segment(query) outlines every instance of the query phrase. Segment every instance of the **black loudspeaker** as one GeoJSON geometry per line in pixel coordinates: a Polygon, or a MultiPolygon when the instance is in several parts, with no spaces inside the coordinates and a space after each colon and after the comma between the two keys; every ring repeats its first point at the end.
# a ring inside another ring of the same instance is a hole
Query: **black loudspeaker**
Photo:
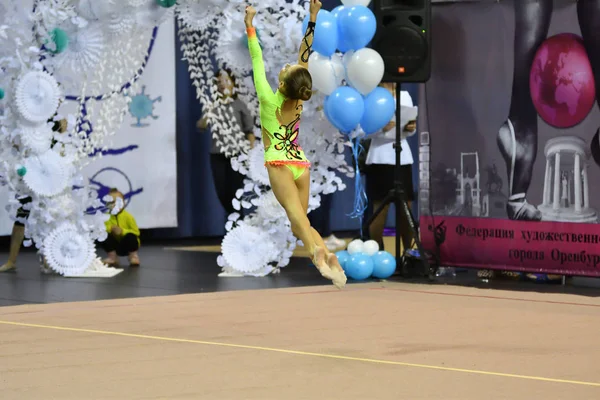
{"type": "Polygon", "coordinates": [[[382,56],[385,66],[384,82],[395,82],[399,83],[410,82],[422,83],[429,80],[431,73],[431,0],[374,0],[374,11],[377,22],[377,32],[370,46],[382,56]]]}

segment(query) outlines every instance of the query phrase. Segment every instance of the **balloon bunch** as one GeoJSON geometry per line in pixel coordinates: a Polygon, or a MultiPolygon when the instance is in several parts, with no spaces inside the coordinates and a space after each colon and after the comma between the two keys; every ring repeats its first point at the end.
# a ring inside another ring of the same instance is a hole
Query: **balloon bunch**
{"type": "MultiPolygon", "coordinates": [[[[383,77],[385,68],[383,59],[377,51],[366,47],[374,37],[377,24],[375,14],[367,7],[371,0],[342,0],[343,5],[337,7],[331,11],[320,10],[317,16],[313,45],[314,52],[309,59],[309,68],[313,81],[313,87],[325,95],[323,111],[329,122],[343,134],[353,141],[353,152],[356,172],[355,179],[355,197],[353,211],[349,216],[353,218],[362,218],[367,206],[367,199],[358,170],[359,155],[363,150],[358,136],[367,136],[381,130],[392,119],[395,109],[394,97],[388,90],[379,86],[383,77]],[[353,134],[354,130],[361,134],[353,134]]],[[[303,21],[303,32],[307,28],[308,18],[303,21]]]]}
{"type": "Polygon", "coordinates": [[[357,280],[364,280],[370,277],[381,279],[386,279],[392,276],[396,269],[396,262],[395,257],[388,252],[379,250],[379,244],[375,241],[371,240],[364,242],[359,239],[353,241],[348,245],[347,250],[343,250],[335,253],[346,274],[350,279],[357,280]]]}
{"type": "MultiPolygon", "coordinates": [[[[386,89],[379,87],[384,74],[384,62],[379,52],[366,47],[374,37],[376,30],[376,19],[372,11],[367,6],[371,0],[342,0],[343,5],[337,7],[330,12],[322,10],[318,13],[313,44],[314,53],[309,57],[309,70],[313,79],[313,87],[326,95],[323,109],[326,117],[339,131],[348,136],[359,127],[366,136],[381,130],[392,118],[395,110],[395,102],[392,94],[386,89]]],[[[308,18],[303,22],[303,30],[307,28],[308,18]]]]}

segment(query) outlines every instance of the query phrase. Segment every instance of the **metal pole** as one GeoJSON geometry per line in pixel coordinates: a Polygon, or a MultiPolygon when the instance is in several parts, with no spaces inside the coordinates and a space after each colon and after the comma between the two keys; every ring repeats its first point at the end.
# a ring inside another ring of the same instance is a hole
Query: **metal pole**
{"type": "MultiPolygon", "coordinates": [[[[401,167],[401,154],[402,148],[401,135],[403,129],[401,119],[401,84],[396,82],[395,87],[396,109],[396,118],[395,153],[396,157],[395,164],[395,180],[394,184],[395,190],[402,187],[402,179],[400,173],[401,167]]],[[[397,193],[394,204],[395,204],[395,235],[396,257],[397,266],[401,265],[402,258],[400,234],[400,228],[402,224],[402,213],[404,212],[402,203],[403,197],[397,193]]]]}

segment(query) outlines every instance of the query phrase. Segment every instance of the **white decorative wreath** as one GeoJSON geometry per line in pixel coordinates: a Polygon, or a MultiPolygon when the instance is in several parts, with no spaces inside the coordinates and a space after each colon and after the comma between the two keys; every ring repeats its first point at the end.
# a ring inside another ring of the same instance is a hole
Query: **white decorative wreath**
{"type": "Polygon", "coordinates": [[[15,96],[14,100],[18,113],[27,123],[40,124],[45,122],[52,117],[58,108],[59,104],[60,92],[56,79],[51,75],[44,71],[27,71],[18,80],[15,86],[15,96]]]}
{"type": "Polygon", "coordinates": [[[48,150],[42,154],[31,156],[24,160],[24,166],[26,170],[23,179],[29,190],[37,195],[51,197],[64,191],[69,182],[69,173],[68,166],[63,158],[59,154],[52,150],[48,150]]]}
{"type": "Polygon", "coordinates": [[[66,275],[73,275],[83,273],[95,259],[95,249],[93,241],[87,235],[81,234],[79,229],[74,225],[70,223],[64,223],[55,228],[44,240],[42,250],[49,266],[56,272],[66,275]]]}
{"type": "Polygon", "coordinates": [[[35,126],[21,126],[20,137],[24,148],[29,150],[34,154],[38,155],[44,153],[50,149],[52,143],[53,135],[52,126],[48,123],[35,126]]]}
{"type": "Polygon", "coordinates": [[[226,234],[223,240],[222,246],[223,256],[226,262],[235,270],[245,273],[251,273],[265,268],[269,263],[277,260],[278,256],[278,252],[272,239],[267,232],[257,227],[241,224],[226,234]]]}

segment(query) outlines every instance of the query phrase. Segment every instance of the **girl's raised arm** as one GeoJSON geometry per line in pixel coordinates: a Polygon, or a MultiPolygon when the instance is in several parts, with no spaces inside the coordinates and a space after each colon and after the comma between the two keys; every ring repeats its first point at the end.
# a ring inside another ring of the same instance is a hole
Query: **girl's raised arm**
{"type": "Polygon", "coordinates": [[[315,29],[317,16],[322,4],[319,0],[310,0],[309,15],[309,22],[304,36],[302,40],[299,52],[298,64],[306,68],[308,67],[309,57],[311,53],[314,36],[315,29]]]}
{"type": "Polygon", "coordinates": [[[262,52],[253,23],[253,19],[256,14],[256,10],[252,6],[248,6],[246,9],[245,19],[244,20],[246,27],[248,39],[248,46],[252,62],[254,83],[259,101],[263,101],[273,96],[273,91],[267,80],[264,64],[262,52]]]}

